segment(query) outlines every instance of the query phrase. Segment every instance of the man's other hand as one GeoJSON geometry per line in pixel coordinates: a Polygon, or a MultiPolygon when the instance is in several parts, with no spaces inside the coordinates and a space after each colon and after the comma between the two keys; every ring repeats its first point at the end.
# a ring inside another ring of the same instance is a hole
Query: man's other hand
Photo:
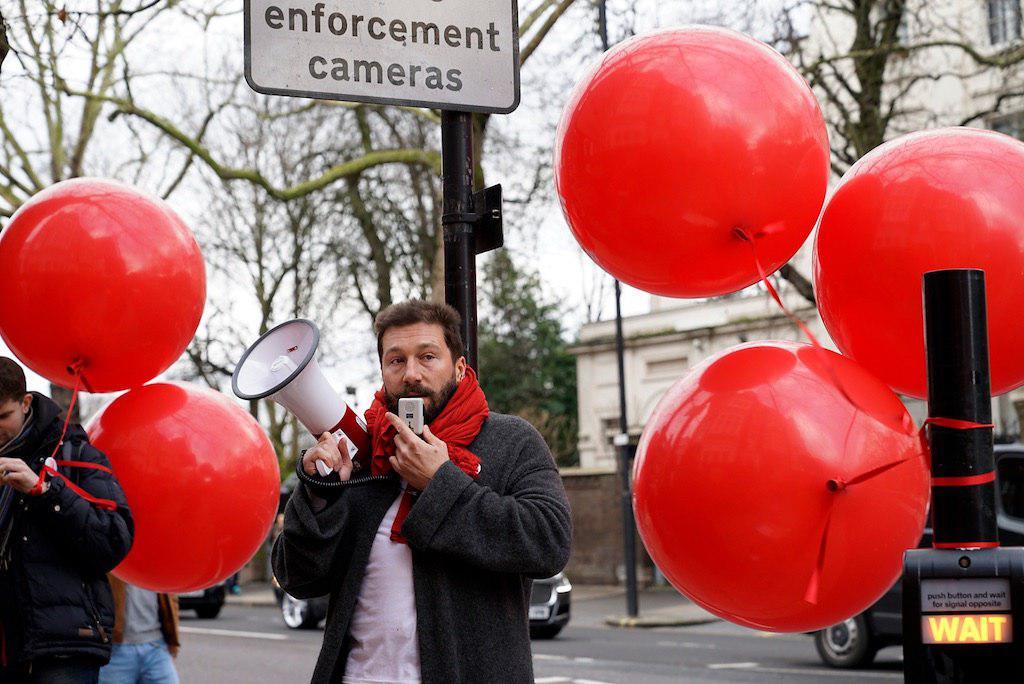
{"type": "MultiPolygon", "coordinates": [[[[40,477],[20,458],[0,458],[0,485],[8,485],[20,493],[27,494],[32,490],[40,477]]],[[[42,489],[44,493],[48,487],[47,482],[42,489]]]]}
{"type": "Polygon", "coordinates": [[[425,489],[430,480],[441,466],[449,460],[447,444],[433,435],[428,426],[424,425],[422,438],[414,433],[402,419],[390,412],[385,416],[398,432],[395,438],[396,454],[390,458],[391,465],[401,477],[413,488],[421,491],[425,489]]]}
{"type": "Polygon", "coordinates": [[[319,475],[316,466],[316,461],[321,461],[331,470],[338,473],[341,480],[348,480],[352,474],[353,464],[347,445],[340,443],[333,434],[325,432],[319,437],[317,445],[305,452],[302,461],[302,466],[305,473],[311,476],[319,475]]]}

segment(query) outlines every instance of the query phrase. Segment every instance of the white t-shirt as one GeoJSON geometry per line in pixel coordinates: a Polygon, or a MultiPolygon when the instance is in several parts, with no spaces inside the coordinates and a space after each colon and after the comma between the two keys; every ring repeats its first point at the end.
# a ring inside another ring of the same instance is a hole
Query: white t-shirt
{"type": "Polygon", "coordinates": [[[350,628],[353,645],[348,657],[343,684],[406,684],[421,681],[411,550],[408,545],[391,541],[391,531],[404,491],[405,487],[390,507],[376,532],[350,628]]]}

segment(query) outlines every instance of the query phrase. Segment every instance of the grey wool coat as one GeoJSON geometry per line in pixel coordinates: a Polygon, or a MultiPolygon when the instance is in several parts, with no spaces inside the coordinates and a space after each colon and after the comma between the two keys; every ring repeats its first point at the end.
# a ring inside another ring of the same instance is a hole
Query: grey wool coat
{"type": "MultiPolygon", "coordinates": [[[[491,413],[469,449],[482,460],[479,477],[472,479],[451,462],[444,464],[417,498],[401,529],[412,551],[414,587],[422,681],[426,684],[533,682],[528,620],[531,579],[553,576],[568,563],[571,541],[571,517],[563,485],[547,445],[531,425],[518,417],[491,413]]],[[[395,477],[358,483],[353,483],[313,497],[305,484],[296,488],[286,507],[284,528],[273,548],[273,571],[284,590],[298,599],[331,595],[323,646],[312,679],[313,684],[341,683],[351,646],[349,630],[374,536],[384,516],[401,489],[395,477]]]]}

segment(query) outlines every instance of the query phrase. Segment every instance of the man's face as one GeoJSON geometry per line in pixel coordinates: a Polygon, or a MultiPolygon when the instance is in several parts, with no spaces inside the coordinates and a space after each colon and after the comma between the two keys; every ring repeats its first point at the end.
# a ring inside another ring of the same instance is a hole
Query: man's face
{"type": "Polygon", "coordinates": [[[20,433],[24,425],[31,402],[31,395],[27,393],[21,401],[8,399],[0,401],[0,446],[5,445],[20,433]]]}
{"type": "Polygon", "coordinates": [[[463,356],[454,362],[445,341],[442,327],[434,324],[418,323],[412,325],[388,328],[382,338],[382,372],[388,410],[397,414],[399,398],[420,397],[424,399],[424,422],[429,424],[439,415],[465,375],[467,365],[463,356]]]}

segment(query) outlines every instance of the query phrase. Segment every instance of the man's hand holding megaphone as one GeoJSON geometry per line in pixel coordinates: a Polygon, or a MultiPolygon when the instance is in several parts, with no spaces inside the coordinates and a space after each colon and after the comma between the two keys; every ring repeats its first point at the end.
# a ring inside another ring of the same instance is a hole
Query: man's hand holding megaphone
{"type": "Polygon", "coordinates": [[[320,436],[316,445],[305,452],[302,458],[302,466],[305,473],[311,476],[318,476],[316,465],[317,461],[323,462],[328,469],[337,473],[342,481],[346,481],[350,478],[353,468],[353,462],[350,456],[347,444],[342,445],[335,436],[328,432],[324,432],[320,436]]]}

